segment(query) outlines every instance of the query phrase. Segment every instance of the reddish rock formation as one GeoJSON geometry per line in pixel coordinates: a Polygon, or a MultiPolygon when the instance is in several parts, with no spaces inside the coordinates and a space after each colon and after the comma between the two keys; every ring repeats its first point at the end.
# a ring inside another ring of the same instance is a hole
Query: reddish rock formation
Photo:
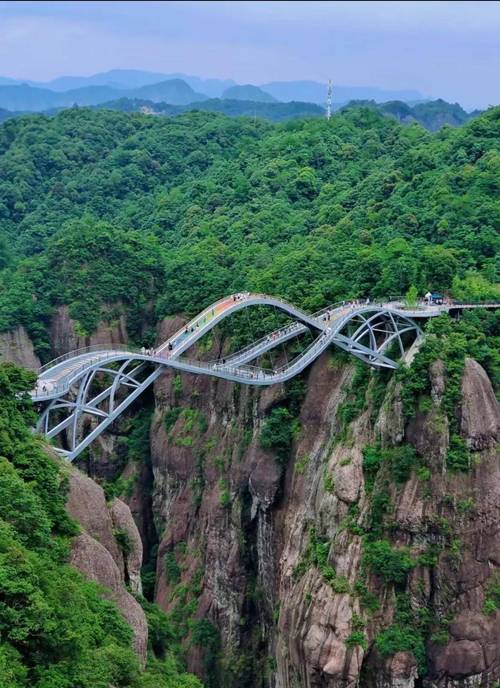
{"type": "Polygon", "coordinates": [[[129,583],[133,593],[138,594],[142,594],[142,586],[140,573],[143,559],[143,548],[141,538],[137,527],[132,516],[130,509],[124,502],[119,499],[115,499],[111,506],[111,516],[115,531],[115,538],[117,532],[124,535],[126,540],[126,547],[122,552],[124,562],[125,578],[129,583]]]}
{"type": "MultiPolygon", "coordinates": [[[[90,335],[79,334],[75,321],[69,314],[68,306],[60,306],[52,317],[49,335],[53,356],[56,357],[70,351],[89,346],[98,345],[104,346],[126,344],[128,340],[126,317],[118,314],[112,321],[100,321],[96,331],[90,335]]],[[[119,304],[115,306],[109,306],[104,310],[110,313],[114,310],[122,310],[119,304]]]]}
{"type": "Polygon", "coordinates": [[[486,372],[477,362],[471,359],[466,359],[462,385],[462,402],[460,410],[461,422],[461,431],[471,449],[479,450],[494,446],[500,433],[499,405],[486,372]]]}
{"type": "Polygon", "coordinates": [[[133,631],[133,647],[144,667],[146,660],[148,637],[148,628],[146,618],[142,608],[132,595],[125,589],[122,575],[109,551],[99,542],[88,534],[84,533],[73,539],[70,557],[70,563],[82,573],[86,578],[100,584],[110,591],[105,595],[114,602],[133,631]]]}

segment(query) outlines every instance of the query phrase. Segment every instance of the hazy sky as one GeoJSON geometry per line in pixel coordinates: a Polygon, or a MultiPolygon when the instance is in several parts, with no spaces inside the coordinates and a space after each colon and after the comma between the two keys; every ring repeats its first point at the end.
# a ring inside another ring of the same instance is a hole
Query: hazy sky
{"type": "Polygon", "coordinates": [[[46,80],[63,75],[87,75],[117,67],[147,69],[164,72],[182,72],[208,77],[231,78],[241,83],[261,83],[272,80],[310,79],[324,81],[331,77],[336,84],[419,90],[423,95],[457,101],[468,107],[496,104],[500,101],[500,2],[284,2],[118,2],[0,2],[0,75],[27,79],[46,80]]]}

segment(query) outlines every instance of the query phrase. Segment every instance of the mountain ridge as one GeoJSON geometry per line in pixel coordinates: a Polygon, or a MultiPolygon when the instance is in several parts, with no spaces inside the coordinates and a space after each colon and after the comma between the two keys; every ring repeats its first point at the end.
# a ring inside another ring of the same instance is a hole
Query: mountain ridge
{"type": "MultiPolygon", "coordinates": [[[[118,90],[138,88],[173,79],[183,79],[193,90],[211,97],[221,97],[228,88],[242,85],[231,79],[205,78],[180,72],[165,73],[138,69],[114,69],[87,76],[78,76],[66,75],[47,81],[38,81],[26,79],[14,79],[10,77],[0,77],[0,85],[28,85],[35,88],[45,88],[59,93],[89,86],[107,86],[118,90]]],[[[313,80],[282,80],[250,85],[265,91],[278,100],[287,102],[291,101],[312,102],[323,105],[326,99],[327,84],[313,80]]],[[[373,99],[380,103],[390,100],[402,100],[406,102],[425,100],[424,96],[416,90],[408,89],[386,89],[375,86],[334,86],[334,101],[342,104],[354,99],[373,99]]]]}
{"type": "Polygon", "coordinates": [[[271,103],[279,102],[279,100],[259,87],[249,84],[243,85],[236,85],[229,88],[224,91],[221,97],[225,99],[241,100],[258,102],[271,103]]]}
{"type": "Polygon", "coordinates": [[[24,110],[41,111],[59,107],[66,107],[74,105],[93,105],[123,97],[143,97],[153,101],[164,100],[180,105],[208,98],[205,94],[194,91],[187,83],[180,79],[173,79],[152,84],[146,85],[135,89],[115,89],[105,85],[91,85],[63,92],[57,92],[49,89],[32,87],[28,84],[14,85],[0,85],[0,108],[11,110],[24,110]]]}

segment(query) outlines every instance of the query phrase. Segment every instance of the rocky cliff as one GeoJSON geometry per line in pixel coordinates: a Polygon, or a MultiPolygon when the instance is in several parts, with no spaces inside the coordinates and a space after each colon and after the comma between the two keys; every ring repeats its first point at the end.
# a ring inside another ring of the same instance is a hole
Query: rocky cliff
{"type": "MultiPolygon", "coordinates": [[[[390,380],[375,404],[369,383],[364,410],[346,426],[340,418],[352,391],[353,365],[325,355],[309,370],[296,428],[286,463],[259,441],[270,411],[283,406],[290,391],[279,386],[260,393],[216,380],[166,373],[156,384],[151,440],[153,515],[160,538],[155,591],[156,601],[172,614],[189,608],[197,619],[208,617],[220,635],[226,661],[218,670],[220,685],[328,688],[358,684],[366,686],[493,686],[498,678],[500,617],[488,600],[498,594],[500,477],[497,444],[500,422],[499,406],[484,370],[474,360],[466,360],[459,409],[461,435],[470,449],[470,469],[455,473],[446,468],[451,435],[441,406],[447,378],[440,364],[433,366],[431,399],[411,419],[404,416],[398,385],[390,380]],[[384,459],[375,477],[368,471],[370,452],[384,459]],[[192,592],[180,604],[177,591],[182,587],[192,592]]],[[[191,671],[207,674],[202,649],[193,646],[188,654],[191,671]]]]}
{"type": "MultiPolygon", "coordinates": [[[[123,584],[140,593],[139,567],[144,546],[149,593],[170,614],[176,634],[184,639],[188,668],[205,678],[209,686],[264,688],[416,687],[493,688],[500,677],[500,617],[498,609],[500,578],[499,522],[500,482],[498,447],[500,409],[487,375],[475,360],[466,359],[455,419],[468,463],[466,471],[449,470],[450,452],[458,451],[444,403],[448,382],[445,367],[438,361],[432,365],[430,393],[411,416],[405,411],[400,383],[393,377],[361,376],[352,361],[327,352],[297,382],[260,391],[209,378],[167,372],[155,383],[154,394],[142,400],[101,442],[95,444],[81,465],[98,480],[122,481],[121,498],[107,508],[101,489],[81,474],[72,474],[69,509],[86,531],[75,540],[71,560],[91,578],[104,582],[134,629],[139,654],[145,649],[144,624],[123,584]],[[140,457],[122,440],[132,435],[141,405],[148,408],[142,418],[149,428],[140,457]],[[117,532],[127,532],[127,557],[117,543],[117,532]]],[[[62,311],[54,328],[62,338],[75,331],[62,311]]],[[[178,327],[178,321],[163,322],[160,340],[178,327]]],[[[119,325],[111,341],[126,339],[125,322],[119,325]]]]}
{"type": "Polygon", "coordinates": [[[147,621],[143,609],[129,591],[126,584],[132,593],[141,594],[140,570],[142,563],[142,542],[128,506],[117,498],[108,506],[102,488],[77,469],[71,469],[69,476],[69,489],[67,507],[69,513],[82,526],[82,533],[73,539],[70,557],[70,563],[78,569],[88,578],[102,585],[109,592],[105,593],[116,605],[133,630],[134,638],[134,648],[144,666],[146,660],[148,633],[147,621]]]}
{"type": "Polygon", "coordinates": [[[37,370],[40,366],[40,361],[37,355],[35,354],[33,345],[24,327],[20,326],[14,330],[0,333],[0,361],[8,361],[31,370],[37,370]]]}

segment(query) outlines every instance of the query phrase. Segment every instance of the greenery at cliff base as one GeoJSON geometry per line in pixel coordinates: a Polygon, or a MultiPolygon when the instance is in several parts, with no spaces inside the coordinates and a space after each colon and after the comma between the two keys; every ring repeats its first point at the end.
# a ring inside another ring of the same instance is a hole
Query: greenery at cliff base
{"type": "MultiPolygon", "coordinates": [[[[131,647],[132,631],[112,602],[105,600],[104,591],[67,564],[71,537],[78,533],[78,527],[65,512],[66,496],[64,470],[57,459],[51,458],[45,445],[31,430],[35,417],[28,391],[34,385],[35,375],[10,364],[0,364],[0,688],[107,688],[110,684],[119,688],[200,688],[201,684],[196,677],[184,673],[179,658],[168,649],[168,633],[163,629],[163,640],[159,645],[153,627],[148,668],[143,672],[131,647]]],[[[161,612],[151,604],[150,618],[160,618],[161,612]]]]}

